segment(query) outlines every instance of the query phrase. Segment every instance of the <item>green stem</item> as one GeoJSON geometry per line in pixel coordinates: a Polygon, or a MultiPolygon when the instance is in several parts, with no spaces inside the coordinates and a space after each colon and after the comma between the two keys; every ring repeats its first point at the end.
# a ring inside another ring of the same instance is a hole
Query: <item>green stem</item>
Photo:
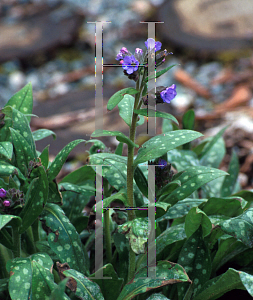
{"type": "Polygon", "coordinates": [[[110,217],[109,208],[107,211],[106,209],[104,213],[105,219],[105,235],[106,251],[106,255],[108,263],[111,263],[112,259],[112,251],[111,240],[110,223],[110,217]]]}
{"type": "Polygon", "coordinates": [[[31,254],[33,254],[37,252],[36,248],[33,234],[32,228],[31,226],[27,229],[26,234],[27,234],[28,246],[28,252],[31,254]]]}
{"type": "Polygon", "coordinates": [[[14,227],[13,225],[12,229],[13,233],[13,244],[15,248],[15,250],[13,250],[14,258],[19,257],[20,257],[21,251],[21,236],[18,231],[18,227],[14,227]]]}
{"type": "MultiPolygon", "coordinates": [[[[134,197],[133,189],[134,167],[133,168],[134,152],[134,147],[130,145],[128,145],[128,150],[127,171],[127,195],[128,203],[129,207],[134,207],[134,200],[133,195],[134,197]]],[[[136,263],[135,260],[136,256],[130,245],[129,260],[128,279],[128,283],[134,276],[136,267],[136,263]]],[[[133,112],[132,121],[130,128],[129,137],[131,141],[135,142],[136,126],[137,119],[138,115],[133,112]]],[[[134,210],[128,210],[128,221],[131,221],[135,219],[135,214],[134,210]]],[[[139,99],[141,98],[141,94],[139,94],[141,93],[135,94],[135,102],[134,107],[138,109],[139,103],[139,99]]],[[[136,84],[136,89],[140,90],[139,89],[139,81],[137,81],[136,84]]]]}

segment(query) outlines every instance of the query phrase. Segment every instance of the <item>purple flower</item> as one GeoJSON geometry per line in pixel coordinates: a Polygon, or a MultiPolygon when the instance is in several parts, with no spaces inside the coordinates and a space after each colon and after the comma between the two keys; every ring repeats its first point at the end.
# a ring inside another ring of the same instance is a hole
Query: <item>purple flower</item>
{"type": "Polygon", "coordinates": [[[10,205],[10,201],[9,200],[5,200],[3,203],[3,204],[5,207],[9,207],[10,205]]]}
{"type": "Polygon", "coordinates": [[[135,71],[137,71],[139,64],[139,62],[135,59],[134,55],[130,56],[126,56],[123,58],[123,62],[122,66],[125,71],[126,69],[127,74],[131,74],[135,71]]]}
{"type": "Polygon", "coordinates": [[[162,166],[158,166],[162,169],[163,169],[167,166],[167,162],[163,159],[159,158],[159,162],[158,160],[159,165],[163,165],[162,166]]]}
{"type": "Polygon", "coordinates": [[[6,196],[6,192],[2,187],[0,190],[0,197],[3,198],[6,196]]]}
{"type": "Polygon", "coordinates": [[[122,47],[122,48],[119,52],[116,57],[116,60],[120,60],[124,58],[124,56],[129,55],[127,54],[131,54],[130,53],[127,49],[126,47],[122,47]]]}
{"type": "Polygon", "coordinates": [[[148,47],[146,48],[151,50],[155,48],[155,51],[159,51],[161,49],[162,43],[158,41],[156,43],[154,39],[150,38],[145,42],[145,46],[148,47]]]}
{"type": "Polygon", "coordinates": [[[170,103],[170,101],[174,99],[177,94],[176,90],[176,86],[174,83],[172,86],[168,87],[160,93],[161,99],[162,97],[163,102],[170,103]]]}
{"type": "Polygon", "coordinates": [[[141,59],[143,54],[143,50],[139,48],[136,48],[135,51],[135,55],[134,55],[136,59],[140,62],[141,59]]]}

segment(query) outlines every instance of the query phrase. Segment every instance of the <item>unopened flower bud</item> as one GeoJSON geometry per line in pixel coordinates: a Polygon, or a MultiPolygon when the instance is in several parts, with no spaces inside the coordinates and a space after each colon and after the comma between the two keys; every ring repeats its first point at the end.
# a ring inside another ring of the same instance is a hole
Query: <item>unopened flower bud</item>
{"type": "Polygon", "coordinates": [[[3,204],[5,207],[9,207],[11,203],[10,202],[9,200],[5,200],[3,203],[3,204]]]}
{"type": "Polygon", "coordinates": [[[3,198],[6,196],[6,192],[5,189],[1,188],[0,191],[0,197],[3,198]]]}

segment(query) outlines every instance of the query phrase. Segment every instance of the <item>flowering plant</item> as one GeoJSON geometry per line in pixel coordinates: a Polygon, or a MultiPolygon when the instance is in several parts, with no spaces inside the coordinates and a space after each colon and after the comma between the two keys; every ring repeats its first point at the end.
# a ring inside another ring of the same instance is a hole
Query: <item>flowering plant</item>
{"type": "Polygon", "coordinates": [[[147,109],[150,99],[156,102],[169,104],[176,95],[176,84],[148,91],[148,82],[166,73],[171,67],[166,68],[153,74],[148,74],[148,65],[159,66],[163,64],[168,53],[161,50],[162,44],[149,38],[145,43],[146,52],[137,47],[133,56],[125,47],[121,49],[116,58],[121,64],[125,75],[136,82],[136,88],[126,88],[116,93],[109,99],[107,107],[109,111],[118,106],[122,118],[129,127],[129,137],[118,131],[103,130],[95,131],[90,141],[78,140],[68,143],[50,163],[48,146],[41,152],[37,151],[35,142],[50,135],[56,136],[51,130],[42,129],[32,132],[30,126],[33,102],[31,84],[27,85],[10,99],[0,113],[0,299],[109,299],[126,300],[134,298],[138,300],[153,299],[193,300],[216,299],[233,289],[241,289],[253,296],[253,252],[252,248],[253,224],[252,191],[242,191],[238,182],[239,164],[236,152],[232,152],[228,173],[217,169],[226,152],[222,135],[226,128],[222,129],[216,136],[199,141],[197,145],[192,142],[203,135],[194,130],[194,113],[191,109],[183,115],[181,130],[176,118],[168,113],[147,109]],[[71,150],[82,142],[94,144],[89,150],[89,163],[72,172],[59,181],[58,175],[71,150]],[[163,118],[162,134],[151,137],[142,145],[136,144],[136,127],[144,123],[144,116],[163,118]],[[114,153],[94,136],[115,136],[120,143],[114,153]],[[103,177],[103,202],[98,199],[100,178],[103,177]],[[127,157],[122,155],[124,143],[129,148],[127,157]],[[155,263],[149,260],[155,252],[155,263]],[[135,156],[134,148],[139,148],[135,156]],[[103,214],[104,218],[97,218],[103,214]]]}

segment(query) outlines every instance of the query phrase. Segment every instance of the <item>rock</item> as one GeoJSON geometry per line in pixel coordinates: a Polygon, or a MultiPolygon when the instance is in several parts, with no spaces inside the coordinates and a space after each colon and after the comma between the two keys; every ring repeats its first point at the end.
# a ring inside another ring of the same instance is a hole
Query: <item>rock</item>
{"type": "Polygon", "coordinates": [[[71,43],[77,34],[83,18],[79,15],[70,12],[70,10],[63,6],[58,6],[53,9],[49,7],[30,16],[29,15],[24,18],[15,20],[12,22],[6,22],[6,18],[0,18],[0,63],[10,60],[17,59],[24,59],[35,55],[39,52],[43,52],[51,50],[56,47],[62,45],[67,45],[71,43]]]}
{"type": "Polygon", "coordinates": [[[253,6],[251,1],[245,0],[225,0],[221,1],[217,0],[212,1],[208,0],[197,0],[193,1],[185,0],[172,0],[164,2],[159,8],[158,15],[158,20],[165,22],[160,27],[161,33],[165,39],[169,39],[179,45],[185,46],[197,49],[212,51],[216,51],[248,47],[252,47],[253,37],[253,6]]]}

